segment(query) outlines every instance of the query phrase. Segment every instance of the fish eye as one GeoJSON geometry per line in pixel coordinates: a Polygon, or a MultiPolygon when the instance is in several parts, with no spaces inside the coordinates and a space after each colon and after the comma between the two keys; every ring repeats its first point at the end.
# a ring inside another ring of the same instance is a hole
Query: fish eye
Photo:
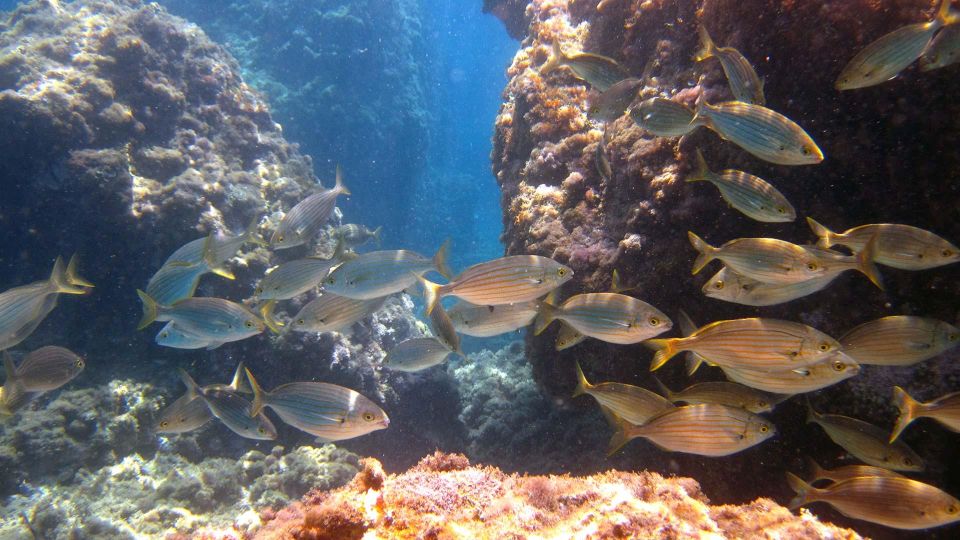
{"type": "Polygon", "coordinates": [[[84,363],[83,360],[78,360],[75,365],[79,368],[83,368],[84,367],[84,363]]]}
{"type": "Polygon", "coordinates": [[[714,284],[714,288],[718,290],[722,290],[724,288],[725,284],[723,280],[717,280],[714,284]]]}
{"type": "Polygon", "coordinates": [[[326,282],[331,285],[335,283],[335,278],[331,277],[329,278],[328,278],[326,282]]]}
{"type": "Polygon", "coordinates": [[[166,332],[162,332],[160,335],[161,339],[165,339],[169,337],[167,336],[170,335],[166,332]]]}
{"type": "Polygon", "coordinates": [[[825,352],[829,350],[830,350],[830,345],[827,343],[821,343],[818,347],[818,348],[821,352],[825,352]]]}
{"type": "Polygon", "coordinates": [[[777,207],[777,212],[781,214],[785,214],[786,213],[786,209],[782,207],[777,207]]]}
{"type": "Polygon", "coordinates": [[[258,431],[260,434],[264,434],[266,431],[263,427],[259,427],[258,430],[258,431]]]}
{"type": "Polygon", "coordinates": [[[259,294],[258,295],[263,293],[263,288],[259,286],[258,286],[255,291],[255,294],[259,294]]]}
{"type": "Polygon", "coordinates": [[[298,325],[303,325],[305,324],[305,320],[301,318],[302,319],[298,319],[297,322],[298,325]]]}
{"type": "Polygon", "coordinates": [[[363,414],[363,420],[370,422],[374,420],[374,416],[373,414],[368,412],[363,414]]]}
{"type": "Polygon", "coordinates": [[[651,317],[649,320],[650,325],[653,326],[657,326],[661,323],[660,322],[659,318],[655,317],[651,317]]]}
{"type": "Polygon", "coordinates": [[[285,238],[284,235],[282,235],[278,236],[278,242],[283,242],[285,238]]]}
{"type": "Polygon", "coordinates": [[[802,154],[805,155],[809,155],[813,152],[807,147],[803,147],[802,150],[802,154]]]}
{"type": "Polygon", "coordinates": [[[769,431],[769,427],[765,425],[761,425],[759,429],[760,432],[762,433],[766,433],[769,431]]]}
{"type": "Polygon", "coordinates": [[[944,257],[950,257],[954,255],[953,251],[949,249],[943,249],[940,254],[944,257]]]}
{"type": "Polygon", "coordinates": [[[254,327],[254,323],[251,321],[249,320],[245,322],[245,326],[248,328],[252,328],[254,327]]]}
{"type": "Polygon", "coordinates": [[[161,428],[165,428],[169,426],[169,422],[167,421],[161,421],[159,425],[161,428]]]}
{"type": "Polygon", "coordinates": [[[952,333],[948,335],[948,339],[950,342],[954,342],[960,339],[960,334],[956,333],[952,333]]]}
{"type": "Polygon", "coordinates": [[[757,403],[757,405],[761,407],[765,407],[768,405],[766,401],[764,400],[759,400],[757,403]]]}
{"type": "Polygon", "coordinates": [[[748,292],[753,289],[753,285],[751,284],[744,284],[740,287],[745,291],[748,292]]]}
{"type": "Polygon", "coordinates": [[[911,458],[909,457],[905,457],[903,460],[903,464],[908,466],[912,466],[913,464],[913,462],[911,458]]]}
{"type": "Polygon", "coordinates": [[[562,277],[566,275],[567,271],[566,268],[559,268],[557,271],[558,276],[562,277]]]}
{"type": "Polygon", "coordinates": [[[819,266],[816,262],[809,262],[807,265],[807,269],[811,271],[815,271],[818,270],[819,266]]]}
{"type": "Polygon", "coordinates": [[[945,511],[949,514],[953,514],[957,513],[960,509],[957,505],[950,505],[945,511]]]}
{"type": "Polygon", "coordinates": [[[833,369],[838,372],[842,372],[846,369],[846,365],[843,362],[837,361],[833,363],[833,369]]]}

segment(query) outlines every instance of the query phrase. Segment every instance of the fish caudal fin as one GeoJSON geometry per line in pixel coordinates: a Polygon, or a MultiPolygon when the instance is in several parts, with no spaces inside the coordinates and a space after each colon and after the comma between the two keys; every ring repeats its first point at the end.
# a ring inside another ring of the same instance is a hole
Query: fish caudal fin
{"type": "Polygon", "coordinates": [[[668,361],[679,352],[676,345],[680,340],[676,338],[668,338],[664,339],[652,339],[644,341],[643,343],[656,351],[650,366],[650,371],[654,371],[662,367],[668,361]]]}
{"type": "Polygon", "coordinates": [[[893,402],[899,411],[899,415],[896,421],[889,440],[891,444],[895,441],[906,427],[915,420],[923,405],[914,399],[902,388],[896,385],[893,390],[893,402]]]}
{"type": "Polygon", "coordinates": [[[66,269],[66,279],[69,284],[76,286],[89,288],[93,288],[96,286],[84,278],[78,275],[77,270],[78,260],[78,256],[75,254],[71,256],[66,269]]]}
{"type": "Polygon", "coordinates": [[[552,304],[549,300],[546,300],[541,303],[534,325],[534,335],[540,335],[556,318],[557,307],[552,304]]]}
{"type": "Polygon", "coordinates": [[[245,368],[245,372],[253,394],[253,399],[250,408],[250,416],[253,417],[257,416],[262,410],[265,405],[265,398],[267,395],[251,373],[249,369],[245,368]]]}
{"type": "Polygon", "coordinates": [[[592,386],[586,378],[584,373],[578,361],[575,362],[577,373],[578,383],[571,397],[577,397],[586,394],[587,392],[592,386]]]}
{"type": "Polygon", "coordinates": [[[856,254],[857,264],[857,269],[861,272],[874,284],[883,291],[884,289],[882,278],[877,267],[874,262],[877,251],[878,235],[875,234],[868,242],[862,251],[856,254]]]}
{"type": "Polygon", "coordinates": [[[138,289],[137,293],[142,303],[143,316],[138,324],[137,330],[142,330],[154,322],[158,316],[159,310],[158,304],[156,302],[150,295],[143,291],[138,289]]]}
{"type": "Polygon", "coordinates": [[[817,246],[823,249],[828,249],[834,245],[834,239],[836,234],[809,216],[806,219],[813,233],[818,237],[817,246]]]}
{"type": "Polygon", "coordinates": [[[696,168],[684,181],[688,182],[707,181],[711,172],[701,151],[697,148],[696,153],[696,160],[697,164],[696,168]]]}
{"type": "Polygon", "coordinates": [[[715,45],[712,39],[704,26],[700,25],[698,28],[699,42],[699,47],[694,56],[694,60],[698,62],[708,59],[714,55],[715,45]]]}
{"type": "Polygon", "coordinates": [[[353,195],[343,182],[342,166],[338,163],[336,167],[335,178],[335,185],[333,189],[342,195],[353,195]]]}
{"type": "Polygon", "coordinates": [[[545,63],[541,67],[539,71],[541,75],[547,74],[560,66],[564,58],[559,42],[555,40],[552,45],[552,49],[551,55],[545,63]]]}
{"type": "Polygon", "coordinates": [[[280,334],[283,324],[274,318],[274,311],[276,304],[276,300],[271,299],[260,306],[259,310],[266,326],[276,334],[280,334]]]}
{"type": "Polygon", "coordinates": [[[415,274],[423,289],[423,296],[425,304],[425,311],[426,315],[430,315],[440,298],[440,291],[441,285],[430,281],[424,277],[415,274]]]}
{"type": "Polygon", "coordinates": [[[693,267],[692,274],[696,275],[698,273],[709,263],[716,258],[716,253],[717,249],[710,245],[694,233],[688,230],[688,237],[692,245],[699,253],[693,267]]]}
{"type": "Polygon", "coordinates": [[[812,501],[809,497],[810,494],[818,490],[797,476],[787,471],[786,475],[788,483],[792,490],[796,491],[796,496],[789,502],[788,506],[792,511],[812,501]]]}
{"type": "Polygon", "coordinates": [[[448,264],[451,243],[451,239],[447,238],[436,252],[433,258],[433,263],[435,270],[448,280],[452,280],[453,273],[448,264]]]}
{"type": "Polygon", "coordinates": [[[52,289],[52,292],[57,293],[74,294],[81,295],[86,293],[86,289],[76,286],[69,281],[69,277],[65,268],[61,257],[57,257],[49,278],[49,284],[52,289]]]}

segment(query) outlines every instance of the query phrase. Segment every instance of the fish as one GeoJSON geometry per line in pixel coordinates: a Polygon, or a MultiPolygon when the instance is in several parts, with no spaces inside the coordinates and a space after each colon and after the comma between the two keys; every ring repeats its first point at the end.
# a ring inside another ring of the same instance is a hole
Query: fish
{"type": "Polygon", "coordinates": [[[372,230],[362,225],[356,224],[346,224],[337,228],[335,235],[343,244],[344,250],[349,250],[360,246],[373,239],[379,247],[381,239],[382,226],[372,230]]]}
{"type": "Polygon", "coordinates": [[[407,372],[418,372],[443,363],[452,352],[451,348],[433,336],[406,340],[394,347],[386,356],[383,361],[383,365],[392,370],[407,372]]]}
{"type": "Polygon", "coordinates": [[[694,276],[715,259],[719,259],[738,274],[766,283],[777,284],[791,284],[818,278],[826,274],[826,269],[819,259],[801,246],[782,240],[771,238],[742,238],[731,240],[719,247],[712,246],[692,232],[687,233],[692,246],[699,252],[692,272],[694,276]]]}
{"type": "MultiPolygon", "coordinates": [[[[158,418],[153,427],[155,433],[183,433],[197,429],[214,417],[212,413],[204,400],[194,393],[188,392],[166,407],[158,414],[158,418]]],[[[234,392],[247,393],[252,393],[246,381],[243,362],[239,362],[233,378],[229,385],[212,385],[204,388],[225,390],[234,392]]]]}
{"type": "Polygon", "coordinates": [[[159,345],[167,347],[183,349],[197,349],[204,348],[211,350],[220,346],[224,342],[212,341],[207,338],[190,333],[177,326],[175,321],[170,320],[155,337],[155,342],[159,345]]]}
{"type": "Polygon", "coordinates": [[[546,294],[570,280],[573,275],[572,269],[550,258],[534,255],[516,255],[496,259],[471,266],[447,284],[441,285],[419,277],[423,290],[428,315],[439,299],[448,296],[454,296],[477,305],[501,305],[534,300],[546,294]]]}
{"type": "Polygon", "coordinates": [[[932,21],[907,25],[891,32],[870,43],[848,62],[836,79],[835,88],[842,91],[863,88],[876,85],[892,79],[921,56],[936,32],[947,22],[949,15],[950,0],[942,0],[932,21]]]}
{"type": "Polygon", "coordinates": [[[842,353],[837,353],[832,357],[802,368],[772,373],[766,371],[722,366],[721,369],[729,380],[763,391],[780,394],[797,394],[811,392],[831,386],[859,374],[860,366],[850,358],[842,353]]]}
{"type": "Polygon", "coordinates": [[[559,330],[555,342],[555,350],[560,351],[570,348],[578,344],[587,339],[587,336],[583,334],[571,326],[561,321],[559,330]]]}
{"type": "MultiPolygon", "coordinates": [[[[54,390],[61,387],[69,382],[83,371],[86,365],[84,359],[66,348],[55,346],[45,346],[33,351],[25,356],[19,365],[14,369],[15,377],[26,392],[45,392],[54,390]]],[[[15,364],[8,352],[4,351],[4,364],[9,363],[12,368],[15,364]]]]}
{"type": "Polygon", "coordinates": [[[255,290],[255,296],[262,300],[285,300],[294,298],[315,288],[325,279],[332,268],[341,263],[343,255],[343,244],[339,242],[337,250],[331,259],[326,259],[311,257],[290,261],[273,268],[262,278],[255,290]]]}
{"type": "Polygon", "coordinates": [[[953,325],[933,318],[910,316],[888,316],[861,324],[848,332],[840,338],[844,352],[861,364],[908,366],[933,358],[960,344],[960,329],[953,325]]]}
{"type": "Polygon", "coordinates": [[[368,398],[349,388],[321,382],[294,382],[281,385],[268,392],[262,389],[248,368],[246,373],[254,395],[251,414],[256,414],[268,406],[286,423],[328,442],[350,439],[389,427],[389,418],[383,410],[368,398]]]}
{"type": "Polygon", "coordinates": [[[840,482],[854,478],[867,476],[880,477],[889,477],[906,478],[897,472],[883,468],[866,465],[850,465],[842,466],[832,470],[823,469],[816,461],[808,457],[806,459],[808,466],[811,470],[811,478],[808,483],[813,484],[821,480],[827,480],[831,482],[840,482]]]}
{"type": "Polygon", "coordinates": [[[904,477],[863,476],[853,478],[832,484],[822,489],[813,487],[794,475],[788,472],[787,477],[790,486],[798,495],[788,503],[791,510],[815,502],[826,502],[847,517],[863,520],[898,529],[917,530],[940,526],[960,521],[960,501],[936,487],[904,477]]]}
{"type": "Polygon", "coordinates": [[[617,293],[585,293],[572,296],[557,307],[548,301],[542,302],[539,315],[535,323],[535,334],[539,335],[555,320],[562,320],[584,335],[614,344],[633,344],[655,336],[671,329],[673,323],[665,314],[645,302],[629,296],[617,293]]]}
{"type": "Polygon", "coordinates": [[[842,245],[856,252],[863,250],[869,241],[876,236],[877,247],[874,259],[879,264],[905,270],[924,270],[958,262],[960,258],[960,250],[950,242],[933,233],[914,226],[899,224],[874,224],[858,226],[841,233],[835,233],[808,216],[807,221],[814,234],[818,237],[817,246],[826,249],[836,245],[842,245]]]}
{"type": "Polygon", "coordinates": [[[699,148],[696,155],[698,165],[696,170],[686,178],[686,182],[707,181],[716,186],[724,199],[734,208],[756,221],[774,223],[795,221],[796,211],[783,194],[770,184],[758,177],[739,170],[729,169],[716,173],[710,170],[699,148]]]}
{"type": "Polygon", "coordinates": [[[435,271],[449,279],[452,273],[447,264],[450,246],[448,239],[438,250],[432,259],[408,250],[396,250],[376,251],[362,254],[356,258],[345,262],[328,275],[323,282],[323,290],[338,295],[361,300],[380,298],[410,288],[416,284],[417,278],[430,271],[435,271]]]}
{"type": "Polygon", "coordinates": [[[539,74],[543,76],[560,67],[568,67],[578,79],[584,80],[600,92],[605,92],[613,85],[630,76],[615,60],[605,56],[589,53],[576,53],[569,55],[562,52],[558,41],[554,41],[552,45],[552,53],[545,64],[540,67],[539,74]]]}
{"type": "Polygon", "coordinates": [[[721,381],[697,383],[678,392],[672,391],[658,379],[654,377],[660,391],[671,403],[683,402],[688,404],[715,403],[743,409],[753,413],[761,413],[772,412],[775,406],[790,397],[789,395],[781,395],[764,392],[741,384],[721,381]]]}
{"type": "Polygon", "coordinates": [[[270,420],[257,409],[252,409],[253,404],[231,389],[217,386],[200,388],[185,370],[179,369],[181,379],[188,388],[187,395],[203,401],[213,415],[226,425],[229,429],[242,437],[259,440],[275,440],[277,436],[276,428],[270,420]]]}
{"type": "Polygon", "coordinates": [[[297,204],[284,216],[271,237],[270,244],[272,249],[285,249],[304,244],[313,238],[333,214],[338,196],[351,194],[347,187],[343,184],[341,166],[336,167],[336,179],[334,187],[309,196],[297,204]]]}
{"type": "Polygon", "coordinates": [[[607,408],[619,418],[631,424],[638,425],[644,424],[651,418],[663,412],[674,408],[673,403],[657,394],[638,386],[612,382],[593,384],[588,382],[578,360],[576,364],[578,382],[572,396],[590,395],[603,407],[607,408]]]}
{"type": "Polygon", "coordinates": [[[155,321],[175,321],[182,330],[206,339],[222,343],[241,340],[263,332],[266,327],[264,322],[244,306],[224,299],[216,298],[197,297],[184,299],[171,306],[158,305],[146,292],[137,290],[143,305],[143,316],[138,327],[139,331],[155,321]]]}
{"type": "Polygon", "coordinates": [[[714,43],[705,27],[701,25],[698,29],[700,40],[700,47],[694,57],[694,61],[701,62],[715,56],[719,61],[729,83],[732,92],[736,100],[755,105],[765,105],[763,83],[750,63],[737,49],[730,47],[717,47],[714,43]]]}
{"type": "Polygon", "coordinates": [[[706,103],[702,96],[697,102],[694,121],[699,121],[725,139],[732,142],[753,155],[763,160],[780,165],[810,165],[822,162],[825,156],[812,138],[796,123],[779,113],[765,107],[737,101],[720,103],[713,105],[706,103]]]}
{"type": "Polygon", "coordinates": [[[165,261],[163,266],[188,266],[196,264],[201,264],[207,267],[206,271],[211,272],[227,279],[235,279],[234,275],[224,264],[237,253],[243,245],[249,243],[268,248],[269,243],[259,236],[258,229],[260,216],[254,216],[243,234],[231,235],[222,231],[211,232],[207,236],[190,241],[173,252],[165,261]]]}
{"type": "Polygon", "coordinates": [[[933,39],[927,47],[920,59],[920,70],[925,72],[949,66],[960,61],[960,24],[954,23],[945,26],[933,39]]]}
{"type": "Polygon", "coordinates": [[[921,457],[902,441],[888,442],[889,436],[886,432],[878,427],[858,419],[840,415],[819,413],[808,404],[807,423],[815,423],[821,426],[832,440],[856,458],[870,465],[898,471],[920,471],[924,469],[924,463],[921,457]]]}
{"type": "Polygon", "coordinates": [[[587,114],[589,118],[596,121],[611,122],[621,117],[631,104],[644,84],[643,80],[635,78],[626,78],[615,83],[593,100],[588,109],[587,114]]]}
{"type": "Polygon", "coordinates": [[[658,369],[677,353],[684,351],[695,351],[719,366],[773,372],[803,368],[819,362],[835,354],[840,348],[840,344],[833,338],[809,326],[799,323],[768,318],[747,318],[717,321],[702,327],[688,337],[646,340],[645,344],[656,351],[650,370],[658,369]]]}
{"type": "Polygon", "coordinates": [[[387,297],[364,300],[358,300],[340,296],[330,293],[324,293],[307,304],[293,317],[291,325],[292,330],[302,332],[330,332],[339,331],[372,314],[383,306],[387,297]]]}
{"type": "Polygon", "coordinates": [[[610,181],[613,175],[612,168],[606,154],[606,129],[604,129],[598,142],[595,151],[595,164],[599,175],[606,181],[610,181]]]}
{"type": "Polygon", "coordinates": [[[954,432],[960,432],[960,392],[953,392],[926,403],[915,401],[902,387],[894,386],[894,403],[900,412],[889,439],[892,444],[906,427],[918,418],[925,417],[932,418],[954,432]]]}
{"type": "Polygon", "coordinates": [[[645,437],[664,451],[687,453],[715,457],[731,455],[763,442],[776,434],[776,427],[766,419],[743,409],[712,403],[679,406],[665,411],[651,418],[644,425],[636,425],[624,422],[610,440],[608,454],[612,454],[633,438],[645,437]]]}
{"type": "Polygon", "coordinates": [[[53,308],[56,304],[56,296],[61,294],[84,295],[92,285],[76,273],[76,256],[73,256],[65,269],[62,258],[57,257],[49,278],[44,281],[39,281],[10,289],[0,294],[0,350],[12,348],[27,338],[53,308]]]}
{"type": "Polygon", "coordinates": [[[460,338],[451,319],[441,304],[437,304],[433,310],[429,314],[431,328],[437,340],[453,352],[462,357],[466,357],[461,349],[460,338]]]}
{"type": "Polygon", "coordinates": [[[451,308],[447,312],[457,332],[476,337],[490,337],[515,331],[528,325],[533,322],[539,310],[539,301],[529,301],[510,304],[479,306],[460,300],[451,308]]]}
{"type": "Polygon", "coordinates": [[[209,270],[205,264],[164,265],[149,280],[145,292],[158,303],[164,305],[171,305],[181,300],[192,297],[194,295],[200,279],[209,270]]]}
{"type": "Polygon", "coordinates": [[[672,100],[660,97],[654,97],[643,101],[631,109],[630,116],[640,128],[658,137],[677,137],[685,135],[703,124],[696,117],[695,112],[685,105],[672,100]]]}
{"type": "Polygon", "coordinates": [[[701,289],[704,295],[708,297],[733,303],[750,306],[766,306],[782,304],[817,292],[825,288],[837,278],[839,274],[826,274],[820,277],[794,283],[782,284],[764,283],[748,277],[743,276],[725,266],[706,282],[701,289]]]}

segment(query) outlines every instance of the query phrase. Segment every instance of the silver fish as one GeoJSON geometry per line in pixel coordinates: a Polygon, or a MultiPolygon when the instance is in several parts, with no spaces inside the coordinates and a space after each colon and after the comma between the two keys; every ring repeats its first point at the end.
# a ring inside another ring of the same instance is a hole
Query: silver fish
{"type": "Polygon", "coordinates": [[[808,216],[807,221],[813,232],[819,239],[817,246],[826,249],[836,245],[842,245],[856,252],[862,252],[872,239],[877,243],[874,259],[877,263],[904,270],[923,270],[954,263],[960,261],[960,250],[950,242],[933,233],[917,227],[899,224],[874,224],[858,226],[841,233],[835,233],[808,216]]]}
{"type": "Polygon", "coordinates": [[[617,82],[604,91],[594,99],[587,111],[588,117],[595,121],[611,122],[621,117],[633,101],[644,84],[642,80],[635,78],[628,78],[617,82]]]}
{"type": "Polygon", "coordinates": [[[340,263],[341,259],[338,255],[330,259],[310,258],[300,259],[284,263],[272,269],[262,278],[255,291],[255,295],[261,300],[284,300],[293,298],[314,289],[323,281],[334,266],[340,263]]]}
{"type": "Polygon", "coordinates": [[[748,306],[767,306],[785,303],[814,293],[823,289],[833,282],[839,274],[827,274],[823,276],[795,283],[783,284],[764,283],[741,275],[727,267],[723,267],[702,286],[702,292],[708,297],[748,306]]]}
{"type": "MultiPolygon", "coordinates": [[[[189,391],[169,405],[160,412],[154,427],[155,433],[182,433],[191,431],[200,427],[214,417],[205,401],[196,394],[189,391]]],[[[211,385],[205,388],[225,390],[235,392],[249,393],[252,391],[247,384],[243,362],[239,362],[232,381],[229,385],[211,385]]]]}
{"type": "Polygon", "coordinates": [[[155,321],[175,321],[180,328],[199,337],[222,343],[240,340],[263,332],[266,326],[264,322],[244,306],[219,298],[188,298],[170,306],[159,305],[144,292],[137,290],[143,304],[143,317],[137,329],[142,329],[155,321]]]}
{"type": "Polygon", "coordinates": [[[416,283],[417,277],[432,270],[448,278],[451,274],[447,261],[449,253],[449,241],[442,245],[431,260],[413,251],[403,250],[378,251],[365,253],[337,267],[323,282],[323,290],[341,296],[362,300],[366,300],[383,297],[411,287],[416,283]]]}
{"type": "Polygon", "coordinates": [[[831,439],[855,457],[868,464],[898,471],[919,471],[924,469],[923,460],[914,451],[901,441],[888,443],[889,436],[884,430],[861,420],[840,415],[819,413],[808,404],[807,423],[818,423],[831,439]]]}
{"type": "Polygon", "coordinates": [[[741,238],[732,240],[719,247],[712,246],[692,232],[687,232],[691,244],[699,253],[691,273],[696,274],[712,261],[718,258],[737,273],[765,283],[778,284],[788,284],[806,281],[824,276],[827,271],[819,259],[801,246],[782,240],[771,238],[741,238]]]}
{"type": "MultiPolygon", "coordinates": [[[[55,346],[45,346],[26,355],[19,365],[15,370],[15,377],[27,392],[44,392],[54,390],[63,386],[81,373],[86,365],[84,359],[66,348],[55,346]]],[[[4,355],[4,362],[13,365],[13,360],[5,350],[4,355]]]]}
{"type": "Polygon", "coordinates": [[[489,337],[515,331],[530,324],[537,315],[539,308],[539,302],[535,301],[520,302],[512,304],[477,306],[465,301],[459,301],[447,312],[457,332],[476,337],[489,337]]]}
{"type": "Polygon", "coordinates": [[[284,249],[304,244],[314,237],[322,226],[328,221],[334,210],[337,197],[341,195],[350,195],[350,191],[343,185],[341,169],[338,164],[336,172],[336,182],[333,188],[311,195],[293,207],[284,217],[274,232],[270,242],[272,249],[284,249]]]}
{"type": "Polygon", "coordinates": [[[387,297],[377,298],[369,300],[358,300],[340,296],[330,293],[323,293],[322,295],[305,305],[292,319],[291,327],[294,331],[307,332],[332,332],[339,331],[372,314],[382,307],[387,297]]]}
{"type": "Polygon", "coordinates": [[[600,55],[589,53],[577,53],[569,55],[562,52],[558,41],[554,41],[552,45],[552,54],[545,64],[540,68],[539,73],[545,75],[558,68],[564,66],[568,67],[574,74],[578,78],[586,81],[600,92],[604,92],[618,82],[628,77],[626,71],[613,59],[600,55]]]}
{"type": "Polygon", "coordinates": [[[718,58],[730,85],[731,90],[736,100],[756,105],[765,105],[765,99],[763,89],[763,83],[748,60],[736,49],[731,47],[717,47],[702,24],[698,29],[700,40],[700,48],[695,55],[694,59],[698,62],[714,57],[718,58]]]}
{"type": "Polygon", "coordinates": [[[935,357],[960,344],[960,328],[936,319],[911,316],[888,316],[861,324],[850,331],[840,339],[844,352],[861,364],[888,365],[906,366],[915,364],[935,357]]]}
{"type": "Polygon", "coordinates": [[[774,394],[758,390],[741,384],[719,381],[698,383],[677,392],[671,390],[656,377],[654,379],[664,396],[673,403],[682,402],[690,404],[707,403],[715,403],[743,409],[753,413],[764,413],[773,411],[775,406],[790,397],[790,395],[774,394]]]}
{"type": "Polygon", "coordinates": [[[392,370],[408,372],[415,372],[424,370],[443,363],[452,352],[450,348],[439,340],[432,337],[408,339],[394,347],[386,356],[383,361],[384,366],[392,370]]]}
{"type": "Polygon", "coordinates": [[[214,349],[222,345],[222,342],[212,341],[207,338],[190,333],[177,326],[176,322],[171,320],[158,333],[155,338],[155,342],[159,345],[167,347],[183,349],[198,349],[203,348],[210,349],[214,349]]]}
{"type": "Polygon", "coordinates": [[[540,334],[554,320],[562,320],[586,336],[617,344],[632,344],[654,337],[672,328],[672,321],[664,314],[651,305],[632,297],[617,293],[586,293],[572,296],[559,306],[555,306],[547,300],[541,304],[540,313],[535,324],[535,333],[540,334]]]}
{"type": "Polygon", "coordinates": [[[860,371],[860,366],[850,358],[838,352],[833,357],[802,368],[772,373],[767,371],[720,366],[724,373],[729,380],[763,391],[780,394],[798,394],[816,391],[838,383],[857,375],[860,371]]]}
{"type": "Polygon", "coordinates": [[[723,198],[733,207],[749,217],[760,222],[792,222],[796,217],[796,211],[784,195],[769,183],[760,178],[742,171],[730,169],[716,173],[710,170],[699,148],[696,152],[698,168],[687,178],[686,182],[708,181],[717,187],[723,198]]]}
{"type": "Polygon", "coordinates": [[[573,393],[572,398],[587,394],[596,399],[602,408],[606,408],[614,414],[616,418],[637,425],[641,425],[645,423],[651,418],[663,412],[674,408],[673,403],[657,394],[638,386],[612,382],[608,382],[592,384],[586,378],[578,360],[576,364],[578,383],[573,393]]]}
{"type": "Polygon", "coordinates": [[[640,103],[630,111],[631,117],[637,125],[646,131],[658,137],[677,137],[685,135],[703,124],[696,119],[694,111],[682,104],[666,98],[654,97],[640,103]]]}

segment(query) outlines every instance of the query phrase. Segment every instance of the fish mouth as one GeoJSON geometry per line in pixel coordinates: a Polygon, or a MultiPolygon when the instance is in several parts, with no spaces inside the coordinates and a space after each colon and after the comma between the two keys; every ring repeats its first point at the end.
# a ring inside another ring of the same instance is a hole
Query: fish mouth
{"type": "Polygon", "coordinates": [[[390,422],[389,418],[385,418],[379,422],[378,423],[379,426],[383,429],[389,428],[390,422]]]}

